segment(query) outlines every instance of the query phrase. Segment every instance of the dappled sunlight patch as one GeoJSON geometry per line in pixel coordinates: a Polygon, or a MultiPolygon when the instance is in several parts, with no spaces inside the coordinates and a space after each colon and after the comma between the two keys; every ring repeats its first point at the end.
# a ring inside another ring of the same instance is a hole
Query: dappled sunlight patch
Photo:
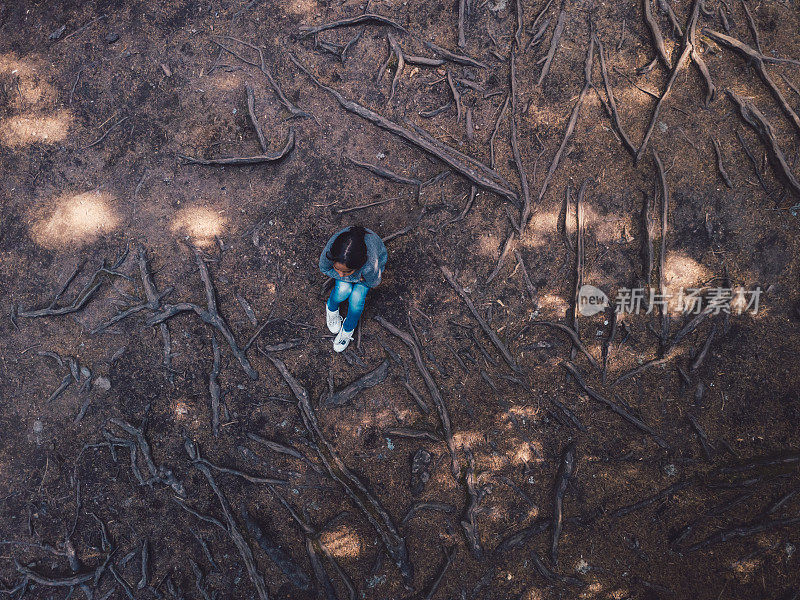
{"type": "Polygon", "coordinates": [[[360,536],[347,526],[341,526],[329,531],[323,532],[320,537],[320,541],[335,558],[357,558],[363,553],[363,543],[360,536]]]}
{"type": "Polygon", "coordinates": [[[5,145],[12,148],[20,148],[37,143],[53,144],[63,141],[66,137],[73,120],[73,115],[69,111],[63,110],[53,114],[43,115],[23,114],[6,119],[0,122],[0,140],[5,145]]]}
{"type": "MultiPolygon", "coordinates": [[[[527,468],[532,465],[541,464],[543,461],[541,449],[541,444],[538,442],[527,442],[521,441],[509,448],[503,453],[490,455],[486,458],[489,463],[489,468],[494,471],[498,471],[508,467],[518,467],[523,466],[527,468]]],[[[512,424],[506,420],[506,425],[510,428],[512,424]]]]}
{"type": "Polygon", "coordinates": [[[21,148],[37,143],[53,144],[65,139],[73,119],[71,112],[64,110],[49,112],[53,107],[58,95],[53,87],[39,76],[35,67],[28,61],[18,59],[13,53],[0,54],[0,77],[5,85],[10,87],[8,98],[9,104],[17,114],[0,121],[0,143],[11,148],[21,148]]]}
{"type": "MultiPolygon", "coordinates": [[[[533,446],[534,442],[520,442],[510,453],[510,460],[513,465],[528,465],[531,463],[540,463],[543,461],[540,447],[533,446]]],[[[540,445],[537,441],[535,444],[540,445]]]]}
{"type": "Polygon", "coordinates": [[[539,306],[541,311],[554,311],[562,315],[569,305],[562,297],[552,294],[545,294],[539,298],[539,306]]]}
{"type": "Polygon", "coordinates": [[[453,433],[453,440],[455,447],[459,449],[470,448],[484,444],[484,438],[482,433],[478,431],[462,431],[453,433]]]}
{"type": "Polygon", "coordinates": [[[665,270],[665,285],[671,291],[676,291],[680,288],[699,287],[703,282],[709,278],[709,273],[708,269],[682,252],[668,252],[666,253],[665,270]]]}
{"type": "MultiPolygon", "coordinates": [[[[412,419],[411,411],[407,409],[397,409],[393,406],[372,411],[363,417],[361,424],[365,427],[375,427],[382,430],[386,428],[393,427],[398,425],[398,421],[402,424],[407,419],[412,419]]],[[[349,381],[340,383],[341,386],[348,384],[349,381]]]]}
{"type": "Polygon", "coordinates": [[[529,588],[520,596],[520,600],[543,600],[543,596],[541,591],[535,588],[529,588]]]}
{"type": "Polygon", "coordinates": [[[408,408],[403,408],[395,407],[392,409],[392,413],[398,422],[405,423],[413,420],[419,415],[419,411],[408,408]]]}
{"type": "MultiPolygon", "coordinates": [[[[590,201],[583,202],[584,219],[586,230],[601,243],[608,243],[620,239],[621,235],[621,219],[602,215],[596,212],[589,202],[590,201]]],[[[568,231],[574,231],[574,227],[568,227],[568,231]]]]}
{"type": "Polygon", "coordinates": [[[20,76],[29,74],[30,68],[25,62],[21,61],[12,53],[6,53],[4,54],[0,54],[0,73],[13,73],[17,72],[20,76]]]}
{"type": "Polygon", "coordinates": [[[504,422],[508,422],[513,418],[524,423],[535,421],[538,417],[540,413],[540,407],[527,404],[525,405],[514,405],[509,408],[508,411],[501,415],[501,420],[504,422]]]}
{"type": "Polygon", "coordinates": [[[175,401],[174,412],[176,421],[183,421],[188,419],[188,406],[186,402],[182,400],[175,401]]]}
{"type": "Polygon", "coordinates": [[[533,214],[528,224],[528,228],[534,231],[544,233],[556,233],[559,214],[559,211],[551,211],[547,212],[538,212],[533,214]]]}
{"type": "MultiPolygon", "coordinates": [[[[309,16],[315,14],[319,8],[318,2],[315,0],[290,0],[284,4],[284,8],[289,12],[295,15],[309,16]]],[[[312,25],[310,22],[306,25],[312,25]]]]}
{"type": "Polygon", "coordinates": [[[189,237],[194,244],[201,247],[205,247],[214,244],[216,237],[221,235],[227,222],[226,218],[220,214],[224,211],[216,211],[210,207],[186,207],[178,211],[171,224],[171,231],[176,234],[189,237]]]}
{"type": "MultiPolygon", "coordinates": [[[[586,191],[586,199],[582,202],[583,218],[586,233],[592,236],[600,243],[609,243],[621,239],[621,218],[601,215],[594,208],[591,203],[590,191],[586,191]]],[[[576,238],[575,196],[578,192],[573,190],[573,198],[570,206],[570,210],[566,216],[565,225],[567,233],[574,245],[576,238]]],[[[551,231],[556,232],[556,224],[559,213],[550,213],[553,223],[551,231]]]]}
{"type": "Polygon", "coordinates": [[[13,93],[9,99],[14,105],[20,108],[27,108],[41,101],[55,102],[56,95],[55,91],[51,85],[41,80],[35,67],[28,61],[19,59],[12,53],[0,54],[0,75],[11,77],[13,81],[13,93]]]}
{"type": "Polygon", "coordinates": [[[216,70],[210,77],[210,82],[216,89],[228,91],[241,89],[242,85],[242,78],[239,71],[230,72],[226,72],[222,70],[216,70]]]}
{"type": "Polygon", "coordinates": [[[603,587],[602,583],[596,581],[591,583],[585,588],[585,592],[580,596],[583,598],[588,598],[595,597],[603,591],[603,587]]]}
{"type": "Polygon", "coordinates": [[[527,106],[524,117],[528,124],[538,124],[542,126],[560,127],[565,125],[569,119],[570,113],[578,96],[576,95],[569,98],[566,103],[551,109],[547,104],[540,102],[530,102],[527,106]]]}
{"type": "Polygon", "coordinates": [[[536,247],[544,245],[548,239],[548,235],[557,235],[557,225],[559,213],[555,211],[549,212],[537,212],[532,215],[523,235],[520,239],[521,244],[528,247],[536,247]]]}
{"type": "Polygon", "coordinates": [[[119,225],[120,220],[111,205],[113,199],[107,192],[92,191],[70,196],[66,195],[56,198],[53,202],[52,212],[35,222],[31,229],[31,236],[36,243],[47,248],[55,248],[73,245],[81,245],[92,242],[113,230],[119,225]]]}
{"type": "Polygon", "coordinates": [[[745,576],[750,575],[756,571],[761,566],[762,562],[759,558],[750,558],[748,559],[743,559],[736,561],[731,565],[734,572],[741,576],[745,576]]]}
{"type": "Polygon", "coordinates": [[[496,236],[485,233],[479,236],[476,240],[474,248],[477,254],[484,256],[490,256],[497,257],[500,249],[501,240],[496,236]]]}

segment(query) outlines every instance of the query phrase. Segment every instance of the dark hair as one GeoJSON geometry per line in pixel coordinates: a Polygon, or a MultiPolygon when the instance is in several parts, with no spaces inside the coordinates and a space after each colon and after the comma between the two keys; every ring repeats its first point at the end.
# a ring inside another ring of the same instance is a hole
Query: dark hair
{"type": "Polygon", "coordinates": [[[365,228],[360,226],[352,226],[337,236],[326,255],[329,260],[341,263],[345,265],[350,269],[359,269],[367,262],[367,249],[365,238],[367,232],[365,228]]]}

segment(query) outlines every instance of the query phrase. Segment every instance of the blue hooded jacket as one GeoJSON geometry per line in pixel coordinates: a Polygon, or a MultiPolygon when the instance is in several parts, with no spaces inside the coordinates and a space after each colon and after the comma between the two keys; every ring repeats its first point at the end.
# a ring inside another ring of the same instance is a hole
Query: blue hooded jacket
{"type": "Polygon", "coordinates": [[[332,278],[350,283],[363,283],[372,289],[380,284],[383,270],[388,258],[387,250],[380,237],[370,229],[366,229],[365,241],[367,249],[367,259],[364,265],[349,276],[343,277],[337,273],[333,267],[333,262],[326,257],[337,236],[347,231],[351,227],[346,227],[333,235],[327,243],[320,256],[319,267],[322,273],[332,278]]]}

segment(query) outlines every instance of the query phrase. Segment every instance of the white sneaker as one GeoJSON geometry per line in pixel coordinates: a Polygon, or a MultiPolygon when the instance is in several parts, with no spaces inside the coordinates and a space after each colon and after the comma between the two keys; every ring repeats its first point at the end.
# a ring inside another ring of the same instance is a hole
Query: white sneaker
{"type": "Polygon", "coordinates": [[[334,334],[338,334],[342,327],[343,320],[340,314],[338,309],[335,311],[329,311],[327,304],[325,305],[326,311],[326,316],[327,326],[330,331],[334,334]]]}
{"type": "Polygon", "coordinates": [[[340,353],[344,351],[348,346],[353,337],[354,331],[347,331],[342,328],[337,335],[333,343],[333,347],[335,352],[340,353]]]}

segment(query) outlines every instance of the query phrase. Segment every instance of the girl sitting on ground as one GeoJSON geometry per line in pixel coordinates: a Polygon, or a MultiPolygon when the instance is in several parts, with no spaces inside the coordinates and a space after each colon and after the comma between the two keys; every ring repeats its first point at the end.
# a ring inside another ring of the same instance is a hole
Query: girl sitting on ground
{"type": "Polygon", "coordinates": [[[319,267],[322,273],[335,279],[335,285],[326,304],[326,319],[328,328],[336,336],[333,342],[333,347],[336,352],[343,352],[352,340],[355,328],[363,311],[368,291],[379,284],[388,255],[380,236],[370,230],[360,226],[352,226],[339,231],[331,237],[320,256],[319,267]],[[345,320],[340,316],[339,307],[344,300],[348,300],[348,308],[345,320]]]}

